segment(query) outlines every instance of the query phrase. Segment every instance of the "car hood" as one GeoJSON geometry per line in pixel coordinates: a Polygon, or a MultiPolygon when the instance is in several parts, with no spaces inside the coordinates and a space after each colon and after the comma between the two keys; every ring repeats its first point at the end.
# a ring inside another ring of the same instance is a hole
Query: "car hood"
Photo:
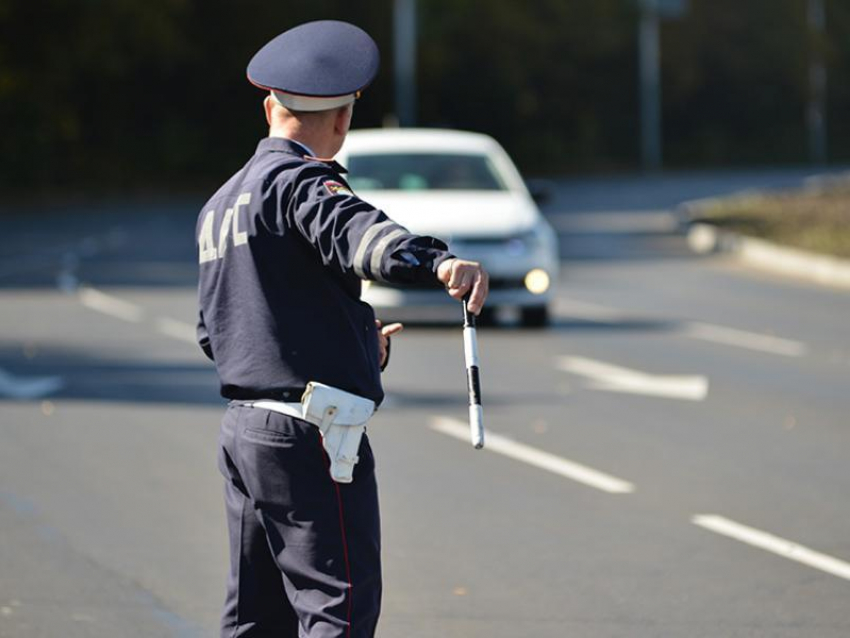
{"type": "Polygon", "coordinates": [[[358,191],[358,195],[364,200],[386,212],[388,216],[414,233],[444,238],[457,237],[498,237],[516,234],[530,229],[539,220],[539,213],[529,198],[520,193],[504,192],[472,192],[436,191],[432,192],[358,191]]]}

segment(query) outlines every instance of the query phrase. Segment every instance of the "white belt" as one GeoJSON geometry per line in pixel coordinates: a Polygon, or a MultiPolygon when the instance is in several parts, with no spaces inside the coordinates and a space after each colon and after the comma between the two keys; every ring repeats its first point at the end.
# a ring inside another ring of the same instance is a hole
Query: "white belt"
{"type": "Polygon", "coordinates": [[[247,403],[252,407],[261,408],[300,419],[304,419],[303,410],[303,406],[301,403],[281,402],[270,400],[263,400],[247,403]]]}
{"type": "Polygon", "coordinates": [[[348,483],[352,482],[354,465],[360,460],[357,454],[366,423],[375,411],[374,401],[316,382],[309,382],[301,403],[260,400],[246,404],[253,407],[264,409],[307,421],[318,427],[321,433],[324,447],[328,454],[331,464],[331,476],[336,482],[348,483]]]}

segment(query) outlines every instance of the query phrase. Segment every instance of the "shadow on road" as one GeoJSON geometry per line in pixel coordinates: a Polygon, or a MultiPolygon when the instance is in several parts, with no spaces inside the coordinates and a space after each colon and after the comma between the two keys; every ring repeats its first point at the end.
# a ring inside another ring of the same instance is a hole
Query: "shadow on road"
{"type": "MultiPolygon", "coordinates": [[[[478,323],[478,328],[485,334],[510,333],[511,337],[524,338],[537,338],[550,332],[626,332],[649,333],[674,333],[681,330],[681,322],[668,320],[643,318],[608,320],[596,320],[577,318],[555,317],[544,328],[524,327],[514,321],[502,322],[490,321],[478,323]]],[[[403,321],[405,329],[429,332],[442,332],[453,333],[459,330],[460,322],[444,321],[413,321],[401,318],[387,319],[403,321]]]]}
{"type": "Polygon", "coordinates": [[[197,283],[197,259],[194,241],[196,211],[187,204],[176,204],[149,206],[131,205],[106,207],[93,211],[83,208],[38,214],[8,214],[3,218],[4,231],[0,241],[0,289],[66,288],[81,283],[97,286],[158,287],[195,287],[197,283]]]}
{"type": "Polygon", "coordinates": [[[227,401],[218,395],[218,380],[214,369],[206,364],[166,363],[124,359],[118,360],[99,357],[88,352],[67,348],[42,348],[34,358],[27,358],[20,347],[5,343],[0,346],[0,370],[5,371],[6,377],[0,385],[0,399],[66,399],[142,403],[168,403],[222,405],[227,401]],[[57,390],[38,396],[38,385],[48,379],[59,379],[61,384],[57,390]]]}
{"type": "MultiPolygon", "coordinates": [[[[385,411],[398,408],[417,409],[446,409],[455,408],[462,410],[468,407],[468,396],[461,385],[460,390],[451,392],[435,392],[399,389],[394,388],[388,389],[386,399],[380,409],[385,411]]],[[[512,392],[501,391],[487,395],[486,402],[488,407],[499,406],[514,407],[523,405],[536,406],[562,405],[564,401],[563,395],[552,392],[512,392]]]]}

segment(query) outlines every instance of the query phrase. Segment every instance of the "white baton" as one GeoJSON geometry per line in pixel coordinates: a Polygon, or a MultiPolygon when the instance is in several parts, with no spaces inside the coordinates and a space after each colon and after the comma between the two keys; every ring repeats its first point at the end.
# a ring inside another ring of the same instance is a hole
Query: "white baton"
{"type": "Polygon", "coordinates": [[[480,381],[479,374],[479,359],[475,315],[468,310],[467,299],[463,298],[464,327],[464,347],[468,386],[469,400],[469,415],[471,442],[476,449],[481,449],[484,445],[483,409],[481,403],[480,381]]]}

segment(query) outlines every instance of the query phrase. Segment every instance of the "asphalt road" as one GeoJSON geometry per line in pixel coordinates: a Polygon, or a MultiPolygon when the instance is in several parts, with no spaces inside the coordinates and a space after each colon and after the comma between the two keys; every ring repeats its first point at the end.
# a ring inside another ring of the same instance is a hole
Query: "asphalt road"
{"type": "MultiPolygon", "coordinates": [[[[385,377],[389,399],[369,427],[378,462],[384,536],[385,600],[379,635],[385,638],[448,637],[845,637],[850,635],[850,470],[850,294],[749,271],[728,260],[690,256],[670,210],[680,201],[751,187],[795,185],[806,175],[799,171],[563,181],[545,211],[561,233],[563,268],[552,328],[540,332],[506,326],[482,330],[480,341],[488,447],[475,452],[465,437],[466,403],[461,334],[457,324],[410,326],[394,343],[392,364],[385,377]]],[[[4,217],[0,261],[0,638],[215,636],[225,574],[226,541],[215,450],[221,407],[214,372],[192,344],[195,262],[192,239],[196,202],[129,205],[4,217]]]]}

